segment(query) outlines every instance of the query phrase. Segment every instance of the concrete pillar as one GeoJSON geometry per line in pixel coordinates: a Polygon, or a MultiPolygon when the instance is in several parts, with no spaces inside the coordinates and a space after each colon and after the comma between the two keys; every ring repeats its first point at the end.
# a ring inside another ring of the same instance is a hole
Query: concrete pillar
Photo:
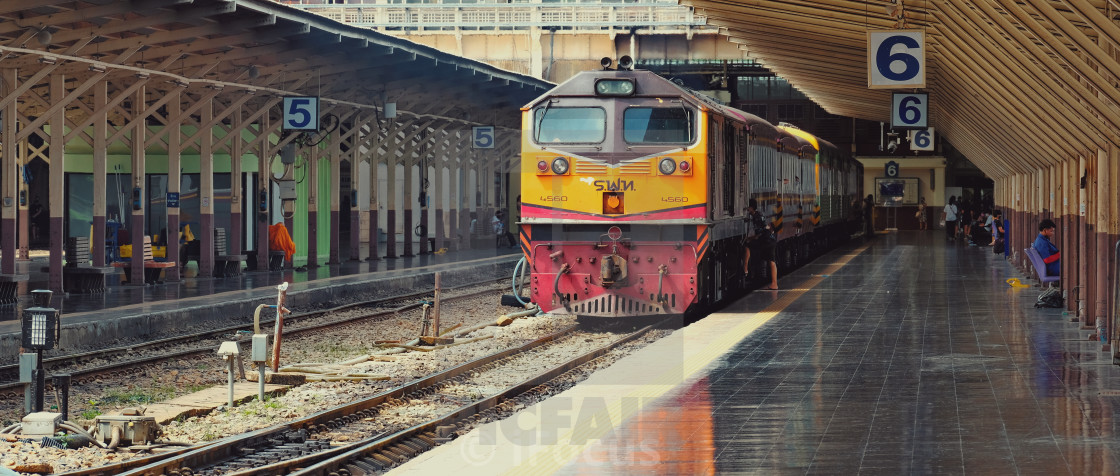
{"type": "MultiPolygon", "coordinates": [[[[233,128],[236,132],[230,143],[231,176],[230,203],[230,228],[227,232],[227,253],[231,255],[240,255],[242,250],[243,224],[243,208],[245,204],[243,189],[242,165],[244,146],[241,133],[242,121],[242,109],[239,105],[232,114],[231,120],[233,128]]],[[[248,203],[252,203],[251,199],[248,203]]]]}
{"type": "MultiPolygon", "coordinates": [[[[29,206],[32,199],[29,192],[28,184],[23,181],[22,177],[17,179],[18,192],[16,201],[18,217],[17,222],[18,226],[17,237],[17,259],[21,261],[29,260],[30,236],[30,231],[31,227],[29,206]],[[25,197],[25,200],[18,200],[19,197],[25,197]]],[[[26,167],[29,161],[26,141],[22,141],[19,145],[19,156],[17,160],[21,167],[26,167]]],[[[48,230],[38,230],[40,236],[48,233],[48,230]]]]}
{"type": "Polygon", "coordinates": [[[397,161],[391,147],[395,147],[395,138],[389,138],[394,145],[386,148],[388,153],[386,159],[387,180],[386,219],[386,258],[397,258],[396,241],[396,234],[397,226],[396,219],[398,178],[399,174],[397,161]]]}
{"type": "MultiPolygon", "coordinates": [[[[0,125],[2,129],[2,138],[0,138],[0,193],[0,236],[16,236],[16,199],[18,191],[17,182],[19,175],[16,146],[17,120],[4,120],[0,125]]],[[[0,274],[14,274],[16,261],[16,240],[0,240],[0,274]]],[[[17,87],[17,69],[4,69],[0,71],[3,78],[3,89],[5,98],[9,97],[17,87]]],[[[12,99],[3,109],[2,118],[18,118],[17,101],[12,99]]]]}
{"type": "MultiPolygon", "coordinates": [[[[168,193],[178,197],[181,191],[181,142],[182,138],[181,107],[181,89],[177,89],[168,93],[176,96],[166,104],[169,118],[173,118],[169,124],[168,137],[168,193]]],[[[175,207],[167,206],[167,260],[177,262],[177,266],[167,269],[165,273],[168,280],[175,282],[181,280],[180,271],[185,264],[182,260],[180,254],[181,245],[179,241],[180,209],[177,204],[175,207]]]]}
{"type": "MultiPolygon", "coordinates": [[[[340,225],[341,220],[340,213],[340,199],[342,193],[349,193],[349,190],[341,190],[341,143],[341,128],[332,133],[330,148],[330,183],[328,195],[330,211],[330,247],[327,264],[341,264],[340,251],[341,246],[340,237],[341,230],[340,225]]],[[[350,176],[353,183],[354,176],[353,171],[350,176]]]]}
{"type": "Polygon", "coordinates": [[[460,168],[457,163],[449,163],[448,171],[449,177],[449,186],[448,231],[447,237],[449,241],[447,246],[449,250],[460,250],[462,229],[459,224],[459,215],[462,201],[461,200],[459,182],[459,172],[460,168]]]}
{"type": "Polygon", "coordinates": [[[446,230],[445,223],[445,213],[444,200],[447,188],[445,183],[444,174],[444,170],[442,166],[436,166],[434,172],[435,186],[432,193],[433,197],[432,200],[436,205],[434,234],[435,238],[435,244],[433,252],[447,247],[445,235],[446,230]]]}
{"type": "MultiPolygon", "coordinates": [[[[363,138],[363,123],[360,115],[355,115],[351,126],[353,132],[349,140],[348,158],[351,169],[351,188],[349,192],[351,197],[350,230],[350,247],[349,260],[354,261],[360,260],[360,241],[361,237],[360,230],[360,208],[357,191],[359,190],[362,179],[360,175],[361,155],[359,151],[363,138]]],[[[375,225],[371,223],[371,228],[376,232],[375,225]]],[[[377,253],[371,253],[372,257],[377,253]]],[[[371,190],[371,186],[366,189],[371,190]]]]}
{"type": "Polygon", "coordinates": [[[318,257],[318,243],[317,239],[318,231],[318,203],[320,200],[318,182],[319,181],[318,172],[320,155],[320,149],[316,146],[311,146],[308,151],[309,157],[306,178],[308,185],[307,245],[307,267],[310,268],[319,266],[318,257]]]}
{"type": "Polygon", "coordinates": [[[106,181],[107,159],[107,141],[108,125],[106,111],[108,82],[103,81],[94,86],[94,111],[101,111],[100,115],[94,120],[93,149],[93,192],[92,233],[93,265],[99,267],[106,266],[106,181]]]}
{"type": "MultiPolygon", "coordinates": [[[[256,241],[255,245],[257,266],[257,270],[269,270],[269,232],[268,228],[272,223],[270,215],[271,203],[271,171],[269,165],[270,144],[268,140],[260,140],[258,144],[257,153],[258,159],[257,188],[252,207],[257,218],[254,222],[257,228],[256,241]],[[261,210],[262,196],[265,206],[265,210],[261,210]]],[[[260,119],[260,127],[257,134],[265,134],[269,127],[267,114],[260,119]]]]}
{"type": "Polygon", "coordinates": [[[146,86],[140,86],[135,94],[132,103],[132,112],[129,124],[133,131],[131,138],[131,172],[133,191],[129,195],[129,207],[132,211],[129,221],[126,225],[130,231],[132,246],[132,256],[130,266],[130,278],[129,285],[138,286],[144,286],[144,272],[143,239],[145,234],[144,227],[144,212],[142,204],[145,193],[146,160],[145,147],[147,128],[144,120],[137,119],[142,115],[146,102],[146,86]],[[136,208],[135,204],[137,192],[140,196],[141,206],[136,208]]]}
{"type": "MultiPolygon", "coordinates": [[[[65,214],[65,137],[66,127],[65,108],[59,108],[49,119],[50,134],[47,139],[50,159],[49,176],[49,188],[51,192],[49,207],[50,252],[48,288],[57,293],[63,292],[63,253],[64,231],[63,222],[65,214]]],[[[50,97],[52,102],[62,102],[66,95],[65,77],[57,72],[50,76],[50,97]]]]}
{"type": "Polygon", "coordinates": [[[1094,235],[1096,252],[1092,254],[1095,267],[1095,282],[1094,305],[1099,340],[1103,343],[1108,344],[1108,331],[1114,323],[1109,322],[1108,305],[1108,296],[1111,292],[1108,280],[1114,258],[1113,249],[1108,240],[1108,215],[1111,201],[1108,192],[1110,185],[1108,158],[1108,151],[1098,149],[1095,173],[1093,206],[1095,215],[1094,220],[1094,235]]]}
{"type": "Polygon", "coordinates": [[[1082,255],[1081,250],[1087,250],[1088,234],[1086,215],[1087,205],[1087,182],[1089,173],[1085,155],[1083,151],[1078,154],[1076,165],[1076,180],[1073,188],[1076,192],[1076,206],[1073,211],[1075,219],[1077,235],[1077,240],[1071,243],[1071,247],[1076,246],[1076,248],[1071,250],[1067,248],[1067,253],[1072,252],[1072,257],[1075,261],[1078,291],[1077,297],[1080,302],[1079,315],[1083,324],[1083,328],[1088,328],[1094,325],[1094,317],[1090,312],[1090,289],[1088,285],[1088,265],[1086,261],[1081,259],[1082,255]]]}
{"type": "MultiPolygon", "coordinates": [[[[214,183],[213,128],[209,127],[199,131],[200,169],[200,231],[194,234],[199,241],[199,277],[213,277],[214,263],[214,183]]],[[[201,110],[201,125],[210,124],[213,119],[213,101],[204,101],[201,110]]]]}
{"type": "Polygon", "coordinates": [[[413,252],[413,213],[416,202],[416,195],[413,190],[414,169],[416,165],[409,152],[402,160],[404,164],[403,171],[404,175],[402,179],[404,190],[402,197],[403,205],[400,207],[403,213],[403,251],[402,256],[407,257],[415,256],[413,252]]]}
{"type": "MultiPolygon", "coordinates": [[[[369,250],[368,261],[376,261],[380,259],[378,238],[379,221],[378,174],[378,163],[376,146],[369,151],[369,207],[368,211],[369,219],[369,237],[368,244],[369,250]]],[[[378,129],[372,129],[371,134],[378,134],[378,129]]]]}

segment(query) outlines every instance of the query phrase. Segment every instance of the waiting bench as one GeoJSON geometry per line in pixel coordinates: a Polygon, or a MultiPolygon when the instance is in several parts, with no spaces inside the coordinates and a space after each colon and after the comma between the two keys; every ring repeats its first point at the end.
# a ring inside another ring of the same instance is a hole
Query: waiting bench
{"type": "Polygon", "coordinates": [[[228,250],[226,232],[224,228],[215,228],[215,251],[214,276],[219,277],[236,276],[241,274],[242,265],[247,259],[247,255],[242,254],[236,255],[232,255],[228,254],[228,250]]]}
{"type": "MultiPolygon", "coordinates": [[[[83,294],[101,294],[107,290],[106,277],[117,272],[113,266],[98,267],[90,265],[91,257],[89,237],[71,237],[66,240],[64,247],[67,262],[63,268],[63,288],[65,292],[83,294]]],[[[43,267],[42,271],[50,273],[49,267],[43,267]]]]}
{"type": "MultiPolygon", "coordinates": [[[[214,247],[215,251],[213,276],[218,277],[236,276],[241,274],[242,265],[247,259],[247,255],[242,254],[236,255],[232,255],[228,254],[228,249],[226,232],[224,228],[214,228],[214,247]]],[[[200,255],[199,251],[201,247],[198,245],[192,245],[187,248],[186,257],[183,261],[183,266],[192,261],[199,263],[200,255]]]]}
{"type": "Polygon", "coordinates": [[[29,281],[29,275],[25,274],[0,274],[0,304],[12,304],[17,302],[18,298],[18,293],[19,283],[29,281]]]}
{"type": "MultiPolygon", "coordinates": [[[[144,261],[144,282],[148,284],[153,284],[162,283],[160,276],[163,270],[169,268],[174,268],[177,264],[172,261],[164,261],[160,262],[154,261],[152,249],[151,236],[144,235],[144,239],[142,257],[144,261]]],[[[132,263],[131,259],[123,260],[112,263],[112,266],[124,269],[126,280],[132,283],[131,272],[132,263]]],[[[136,257],[135,250],[132,258],[136,257]]]]}
{"type": "Polygon", "coordinates": [[[1032,247],[1028,247],[1024,252],[1034,268],[1039,280],[1043,284],[1047,284],[1058,281],[1060,280],[1060,276],[1048,276],[1046,269],[1046,265],[1037,250],[1032,247]]]}

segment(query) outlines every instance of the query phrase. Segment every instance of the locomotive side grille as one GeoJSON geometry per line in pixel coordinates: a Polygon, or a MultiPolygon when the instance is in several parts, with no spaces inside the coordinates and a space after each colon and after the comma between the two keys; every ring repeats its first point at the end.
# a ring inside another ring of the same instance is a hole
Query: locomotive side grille
{"type": "Polygon", "coordinates": [[[640,163],[622,164],[619,169],[619,174],[635,174],[646,175],[650,174],[650,163],[646,162],[644,163],[640,163]]]}
{"type": "Polygon", "coordinates": [[[575,174],[604,175],[607,173],[607,165],[581,162],[580,162],[576,162],[575,167],[575,174]]]}

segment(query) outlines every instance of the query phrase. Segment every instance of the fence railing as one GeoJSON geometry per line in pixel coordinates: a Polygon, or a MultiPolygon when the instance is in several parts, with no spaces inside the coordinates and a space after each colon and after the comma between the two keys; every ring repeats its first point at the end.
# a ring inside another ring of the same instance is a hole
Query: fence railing
{"type": "Polygon", "coordinates": [[[706,26],[705,19],[695,15],[691,8],[678,5],[675,1],[646,0],[638,2],[527,3],[523,2],[505,3],[423,4],[418,3],[400,4],[351,3],[343,5],[312,3],[308,0],[280,2],[347,24],[376,29],[439,29],[460,28],[501,30],[557,27],[555,28],[600,30],[607,29],[625,30],[632,28],[677,29],[706,26]]]}

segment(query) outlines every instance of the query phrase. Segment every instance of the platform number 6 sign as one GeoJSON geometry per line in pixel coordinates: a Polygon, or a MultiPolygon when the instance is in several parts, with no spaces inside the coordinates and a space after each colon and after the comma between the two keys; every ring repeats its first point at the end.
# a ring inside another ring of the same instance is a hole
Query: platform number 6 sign
{"type": "Polygon", "coordinates": [[[868,86],[872,89],[903,88],[925,88],[925,43],[923,30],[884,30],[884,31],[868,31],[868,86]]]}
{"type": "Polygon", "coordinates": [[[923,129],[928,127],[928,115],[929,105],[928,94],[924,93],[893,93],[891,127],[899,129],[923,129]]]}
{"type": "Polygon", "coordinates": [[[910,150],[915,151],[935,151],[934,130],[933,126],[928,128],[910,131],[910,150]]]}

